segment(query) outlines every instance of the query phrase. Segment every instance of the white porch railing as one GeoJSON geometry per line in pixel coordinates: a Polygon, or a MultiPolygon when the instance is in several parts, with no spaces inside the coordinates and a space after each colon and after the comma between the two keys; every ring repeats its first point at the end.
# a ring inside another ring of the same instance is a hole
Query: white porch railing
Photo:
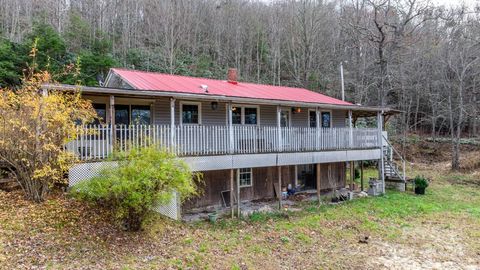
{"type": "Polygon", "coordinates": [[[77,155],[81,160],[104,159],[115,149],[121,150],[153,144],[170,149],[180,156],[222,155],[231,154],[245,154],[291,152],[325,151],[353,149],[367,149],[379,147],[377,129],[322,128],[286,127],[280,128],[281,136],[278,136],[279,129],[274,126],[232,126],[232,131],[230,132],[229,126],[208,126],[190,125],[176,126],[172,134],[170,125],[162,125],[116,126],[114,131],[107,125],[99,126],[79,126],[77,132],[81,136],[67,144],[66,148],[77,155]]]}

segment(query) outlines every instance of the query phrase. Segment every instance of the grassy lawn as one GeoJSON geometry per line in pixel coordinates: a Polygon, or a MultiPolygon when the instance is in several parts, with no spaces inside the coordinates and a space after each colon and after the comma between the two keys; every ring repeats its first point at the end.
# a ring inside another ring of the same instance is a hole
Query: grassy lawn
{"type": "Polygon", "coordinates": [[[256,214],[245,220],[223,220],[214,225],[205,222],[187,224],[156,218],[148,229],[140,233],[128,233],[120,231],[108,223],[108,215],[100,210],[83,205],[62,195],[57,195],[42,205],[36,205],[25,201],[16,193],[0,193],[0,269],[41,267],[51,269],[80,268],[97,269],[324,269],[406,269],[418,268],[451,269],[478,269],[480,260],[480,173],[449,173],[444,164],[428,165],[418,164],[408,175],[424,174],[433,180],[425,196],[415,196],[411,192],[403,193],[391,191],[382,197],[357,199],[343,204],[318,206],[314,203],[304,203],[302,211],[276,214],[256,214]],[[369,243],[360,243],[366,236],[369,243]]]}

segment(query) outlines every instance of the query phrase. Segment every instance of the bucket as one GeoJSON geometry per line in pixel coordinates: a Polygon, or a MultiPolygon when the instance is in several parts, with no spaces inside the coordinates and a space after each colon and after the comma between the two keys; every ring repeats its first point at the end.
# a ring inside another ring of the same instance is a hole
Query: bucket
{"type": "Polygon", "coordinates": [[[209,221],[212,223],[215,223],[217,221],[218,215],[217,213],[212,213],[208,214],[209,221]]]}

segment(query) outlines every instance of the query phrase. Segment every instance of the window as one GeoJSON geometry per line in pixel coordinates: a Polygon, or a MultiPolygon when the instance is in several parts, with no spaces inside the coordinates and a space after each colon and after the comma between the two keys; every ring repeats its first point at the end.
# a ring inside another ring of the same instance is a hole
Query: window
{"type": "Polygon", "coordinates": [[[235,106],[232,106],[232,124],[236,124],[239,125],[243,124],[248,125],[257,125],[258,123],[258,107],[235,106]]]}
{"type": "Polygon", "coordinates": [[[181,118],[182,124],[200,124],[200,105],[198,104],[193,104],[187,103],[189,104],[181,104],[181,118]]]}
{"type": "Polygon", "coordinates": [[[316,111],[312,110],[310,110],[309,113],[309,127],[311,128],[315,128],[317,127],[317,123],[316,121],[317,119],[316,115],[316,111]]]}
{"type": "Polygon", "coordinates": [[[232,124],[242,124],[242,109],[241,107],[233,106],[232,109],[232,124]]]}
{"type": "Polygon", "coordinates": [[[256,125],[257,123],[257,108],[249,108],[245,107],[244,110],[244,116],[245,118],[244,123],[247,125],[256,125]]]}
{"type": "Polygon", "coordinates": [[[132,124],[137,125],[147,125],[151,123],[151,117],[150,106],[131,105],[132,124]]]}
{"type": "Polygon", "coordinates": [[[115,124],[118,125],[129,125],[130,123],[130,116],[129,105],[115,105],[115,124]]]}
{"type": "Polygon", "coordinates": [[[331,126],[331,112],[321,112],[321,124],[322,128],[330,128],[331,126]]]}
{"type": "Polygon", "coordinates": [[[94,103],[92,105],[95,111],[96,111],[97,117],[95,117],[93,124],[95,125],[104,124],[106,120],[106,104],[102,104],[94,103]]]}
{"type": "Polygon", "coordinates": [[[238,169],[238,176],[240,184],[240,187],[248,187],[252,186],[252,169],[250,168],[240,168],[242,169],[238,169]]]}
{"type": "Polygon", "coordinates": [[[147,125],[151,124],[151,111],[150,106],[146,105],[115,105],[115,125],[147,125]]]}

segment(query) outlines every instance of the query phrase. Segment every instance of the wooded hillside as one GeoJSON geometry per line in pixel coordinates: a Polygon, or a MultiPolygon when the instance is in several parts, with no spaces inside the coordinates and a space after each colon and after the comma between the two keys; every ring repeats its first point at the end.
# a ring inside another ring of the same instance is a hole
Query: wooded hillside
{"type": "Polygon", "coordinates": [[[422,131],[433,135],[450,134],[455,140],[462,135],[478,135],[479,87],[480,19],[478,10],[473,7],[450,9],[434,6],[427,0],[340,0],[334,1],[294,0],[262,1],[232,0],[124,0],[0,0],[0,85],[18,84],[27,62],[28,50],[38,37],[38,65],[55,73],[59,82],[95,85],[103,80],[109,67],[115,66],[204,77],[224,78],[228,67],[238,67],[241,80],[280,85],[301,86],[337,97],[341,95],[339,66],[342,61],[345,71],[346,100],[365,105],[387,105],[406,112],[396,123],[396,132],[422,131]],[[64,75],[65,68],[74,68],[78,62],[82,72],[79,78],[64,75]]]}

